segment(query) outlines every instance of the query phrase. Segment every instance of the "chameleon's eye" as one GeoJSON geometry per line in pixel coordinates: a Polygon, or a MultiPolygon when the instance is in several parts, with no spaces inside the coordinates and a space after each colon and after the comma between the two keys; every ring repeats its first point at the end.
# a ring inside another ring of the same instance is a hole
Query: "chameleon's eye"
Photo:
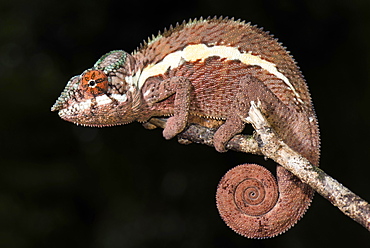
{"type": "Polygon", "coordinates": [[[91,94],[91,95],[95,96],[103,94],[107,91],[108,87],[108,78],[106,74],[103,71],[99,70],[88,70],[82,75],[80,87],[87,93],[91,94]]]}
{"type": "Polygon", "coordinates": [[[98,83],[94,80],[90,80],[88,83],[89,85],[89,87],[94,88],[97,84],[98,83]]]}

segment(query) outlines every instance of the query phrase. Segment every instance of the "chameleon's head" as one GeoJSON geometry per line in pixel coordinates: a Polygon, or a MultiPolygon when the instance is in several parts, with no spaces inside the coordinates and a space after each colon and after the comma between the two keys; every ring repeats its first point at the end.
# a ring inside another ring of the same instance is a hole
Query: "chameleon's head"
{"type": "Polygon", "coordinates": [[[133,57],[129,54],[123,51],[113,51],[101,57],[95,64],[93,68],[87,70],[80,75],[72,77],[67,84],[64,90],[56,102],[51,109],[53,111],[59,111],[59,116],[63,119],[81,125],[102,127],[129,123],[136,119],[137,111],[141,98],[135,83],[135,62],[133,57]]]}

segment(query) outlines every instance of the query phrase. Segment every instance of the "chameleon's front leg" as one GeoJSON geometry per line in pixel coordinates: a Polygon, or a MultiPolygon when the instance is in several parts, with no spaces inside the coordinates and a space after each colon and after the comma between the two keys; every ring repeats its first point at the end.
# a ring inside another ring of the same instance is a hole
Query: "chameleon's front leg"
{"type": "Polygon", "coordinates": [[[168,139],[172,138],[184,130],[187,124],[188,120],[190,104],[190,97],[193,87],[191,83],[187,78],[183,77],[173,77],[168,79],[164,80],[159,83],[158,88],[157,94],[155,98],[155,102],[159,102],[166,99],[175,94],[173,109],[173,116],[168,119],[164,128],[163,133],[164,138],[168,139]]]}

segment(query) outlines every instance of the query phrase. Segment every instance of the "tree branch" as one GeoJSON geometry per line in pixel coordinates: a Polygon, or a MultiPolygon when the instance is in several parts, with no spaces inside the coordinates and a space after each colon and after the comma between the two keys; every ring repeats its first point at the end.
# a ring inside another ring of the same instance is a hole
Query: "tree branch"
{"type": "Polygon", "coordinates": [[[370,205],[365,201],[328,175],[322,170],[308,162],[308,160],[304,158],[290,148],[281,140],[277,136],[270,126],[265,118],[256,105],[252,101],[248,121],[252,124],[260,141],[261,152],[267,157],[272,159],[294,174],[320,194],[338,208],[345,214],[363,226],[370,231],[370,205]]]}
{"type": "MultiPolygon", "coordinates": [[[[250,135],[237,135],[229,141],[227,148],[231,150],[260,155],[262,155],[273,160],[294,174],[337,207],[345,214],[363,226],[370,232],[370,205],[365,201],[328,175],[322,170],[311,164],[304,158],[290,148],[280,139],[277,136],[255,103],[251,101],[251,107],[249,111],[249,117],[244,121],[253,125],[255,132],[254,136],[250,135]]],[[[192,124],[185,131],[178,135],[179,143],[186,144],[192,142],[213,146],[213,137],[215,130],[198,125],[192,124]]],[[[160,119],[154,118],[149,122],[158,127],[165,128],[166,119],[160,119]]]]}

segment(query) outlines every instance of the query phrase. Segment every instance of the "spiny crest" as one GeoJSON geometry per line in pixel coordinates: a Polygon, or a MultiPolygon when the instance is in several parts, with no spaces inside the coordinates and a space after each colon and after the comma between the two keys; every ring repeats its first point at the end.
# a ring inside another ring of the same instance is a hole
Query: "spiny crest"
{"type": "Polygon", "coordinates": [[[234,20],[234,18],[225,17],[221,16],[218,17],[216,16],[212,17],[207,17],[205,20],[203,17],[191,19],[188,20],[190,21],[185,21],[185,20],[180,24],[177,22],[175,26],[171,25],[168,29],[166,27],[162,33],[161,34],[160,30],[157,36],[153,35],[146,40],[143,41],[132,53],[132,55],[136,54],[141,51],[143,50],[151,44],[157,41],[163,37],[167,37],[171,35],[175,32],[182,30],[185,26],[186,27],[190,26],[205,22],[214,23],[212,22],[221,23],[234,22],[239,24],[246,25],[250,26],[250,22],[246,23],[240,19],[234,20]]]}
{"type": "Polygon", "coordinates": [[[262,27],[258,27],[257,25],[252,25],[251,22],[247,22],[244,20],[239,19],[235,20],[232,16],[232,18],[220,16],[216,16],[212,17],[207,17],[205,20],[203,17],[191,19],[187,21],[184,20],[181,24],[177,22],[174,26],[170,25],[168,29],[166,27],[163,32],[158,32],[157,36],[153,35],[146,40],[143,41],[139,46],[139,47],[132,52],[132,56],[147,48],[148,46],[164,37],[167,37],[185,28],[186,27],[190,27],[197,24],[206,22],[211,23],[232,23],[237,24],[244,25],[250,28],[255,32],[266,38],[276,41],[287,53],[291,57],[295,64],[297,64],[291,55],[277,38],[275,38],[273,34],[272,35],[269,31],[265,31],[262,27]]]}

